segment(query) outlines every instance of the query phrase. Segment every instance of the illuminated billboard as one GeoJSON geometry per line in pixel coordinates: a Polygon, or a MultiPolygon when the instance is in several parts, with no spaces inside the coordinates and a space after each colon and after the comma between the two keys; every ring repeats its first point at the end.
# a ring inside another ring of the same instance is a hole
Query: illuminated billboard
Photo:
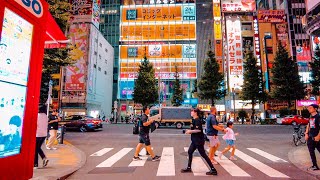
{"type": "Polygon", "coordinates": [[[196,58],[196,44],[175,44],[171,45],[167,44],[155,44],[153,45],[124,45],[120,46],[120,59],[139,59],[137,60],[143,59],[146,54],[146,57],[150,59],[175,58],[196,58]]]}
{"type": "Polygon", "coordinates": [[[165,6],[147,6],[121,7],[121,21],[122,23],[131,22],[146,22],[153,21],[157,22],[166,21],[195,21],[196,17],[196,9],[194,4],[189,5],[188,3],[187,5],[165,6]]]}
{"type": "Polygon", "coordinates": [[[239,18],[237,17],[228,17],[226,18],[227,38],[227,47],[228,51],[227,56],[228,56],[229,74],[229,85],[230,89],[233,88],[240,88],[243,84],[243,61],[242,46],[241,27],[241,23],[239,18]]]}
{"type": "Polygon", "coordinates": [[[0,43],[0,90],[1,88],[0,98],[0,158],[2,158],[13,155],[19,154],[21,150],[22,134],[22,129],[25,109],[26,97],[29,69],[33,31],[34,28],[32,24],[5,7],[0,43]]]}
{"type": "Polygon", "coordinates": [[[176,24],[160,25],[162,24],[156,25],[149,25],[145,24],[141,25],[121,25],[121,32],[120,41],[153,41],[174,40],[196,40],[196,25],[197,24],[194,23],[190,24],[176,24]]]}
{"type": "Polygon", "coordinates": [[[195,3],[195,0],[121,0],[121,5],[156,5],[173,4],[190,3],[195,3]]]}
{"type": "MultiPolygon", "coordinates": [[[[175,66],[177,66],[177,69],[179,73],[181,79],[194,79],[198,76],[196,75],[197,69],[197,64],[196,59],[184,60],[178,60],[174,61],[166,60],[159,61],[153,60],[151,58],[150,63],[152,63],[154,67],[158,67],[161,69],[159,70],[155,69],[155,75],[156,77],[160,76],[162,80],[163,79],[175,79],[174,75],[175,73],[175,66]]],[[[139,69],[140,61],[142,60],[132,61],[126,60],[121,60],[120,65],[120,79],[132,79],[137,78],[137,73],[139,69]]]]}
{"type": "Polygon", "coordinates": [[[222,12],[252,12],[256,10],[256,4],[255,0],[222,0],[221,3],[222,12]]]}

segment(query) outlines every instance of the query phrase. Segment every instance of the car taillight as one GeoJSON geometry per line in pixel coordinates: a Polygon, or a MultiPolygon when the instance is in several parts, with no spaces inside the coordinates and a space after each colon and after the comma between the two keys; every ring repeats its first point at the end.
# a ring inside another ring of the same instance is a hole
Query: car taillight
{"type": "Polygon", "coordinates": [[[93,120],[94,125],[95,124],[98,124],[102,121],[98,120],[93,120]]]}
{"type": "Polygon", "coordinates": [[[87,120],[86,123],[93,123],[93,121],[91,120],[87,120]]]}

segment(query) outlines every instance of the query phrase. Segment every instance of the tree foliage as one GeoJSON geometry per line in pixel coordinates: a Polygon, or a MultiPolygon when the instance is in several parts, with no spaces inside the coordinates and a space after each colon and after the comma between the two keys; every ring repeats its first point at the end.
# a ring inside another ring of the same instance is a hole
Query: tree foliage
{"type": "Polygon", "coordinates": [[[202,99],[211,100],[211,104],[214,105],[216,100],[220,100],[221,98],[225,96],[225,91],[222,87],[224,78],[223,74],[219,72],[219,65],[215,58],[215,54],[212,50],[211,42],[209,39],[209,50],[207,53],[208,58],[204,60],[204,70],[200,80],[198,84],[198,87],[200,91],[198,96],[202,99]]]}
{"type": "Polygon", "coordinates": [[[179,75],[177,68],[177,66],[175,66],[175,80],[173,90],[173,96],[171,100],[172,105],[175,106],[180,106],[182,104],[183,98],[183,91],[180,84],[179,75]]]}
{"type": "MultiPolygon", "coordinates": [[[[52,78],[51,75],[60,72],[60,68],[61,66],[65,66],[74,62],[74,61],[69,55],[69,51],[73,48],[71,47],[67,47],[69,48],[49,49],[45,49],[45,52],[43,62],[42,77],[40,93],[40,103],[45,103],[47,99],[48,95],[48,92],[49,82],[52,78]]],[[[48,0],[49,8],[50,13],[52,14],[55,20],[63,32],[65,32],[68,28],[68,22],[70,18],[70,13],[71,5],[68,0],[48,0]]]]}
{"type": "Polygon", "coordinates": [[[303,83],[301,82],[300,77],[298,73],[298,69],[297,62],[290,57],[289,56],[288,52],[279,42],[278,47],[274,61],[273,66],[271,70],[272,74],[273,74],[271,79],[274,86],[273,85],[271,92],[271,96],[276,99],[279,100],[287,101],[289,109],[292,105],[292,101],[296,100],[303,99],[305,95],[305,91],[304,90],[305,88],[303,83]]]}
{"type": "Polygon", "coordinates": [[[319,95],[320,87],[320,49],[319,44],[318,44],[315,49],[314,53],[313,62],[310,62],[311,72],[311,78],[310,82],[312,86],[312,94],[317,95],[319,95]]]}
{"type": "Polygon", "coordinates": [[[134,93],[133,94],[133,99],[135,103],[141,103],[143,106],[153,104],[157,101],[158,97],[158,89],[155,77],[155,72],[153,66],[149,61],[146,56],[145,56],[143,60],[139,66],[138,77],[135,81],[134,93]]]}
{"type": "Polygon", "coordinates": [[[251,102],[252,108],[252,116],[251,116],[253,119],[255,112],[255,105],[266,101],[267,96],[264,90],[263,91],[264,82],[263,84],[262,74],[260,68],[257,64],[257,60],[254,56],[253,52],[248,50],[245,56],[244,69],[244,80],[240,97],[243,100],[250,100],[251,102]]]}

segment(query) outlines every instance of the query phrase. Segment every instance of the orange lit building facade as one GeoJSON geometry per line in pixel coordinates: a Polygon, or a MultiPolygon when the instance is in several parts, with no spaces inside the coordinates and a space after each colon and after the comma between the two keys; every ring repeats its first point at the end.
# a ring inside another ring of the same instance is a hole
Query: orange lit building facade
{"type": "Polygon", "coordinates": [[[134,81],[137,77],[139,65],[145,55],[155,67],[155,78],[159,80],[160,94],[160,100],[162,104],[170,104],[173,88],[173,83],[176,65],[179,75],[181,85],[184,91],[184,99],[190,98],[194,80],[197,78],[197,59],[196,55],[197,51],[196,40],[196,7],[194,1],[188,1],[168,0],[140,1],[138,0],[132,1],[122,0],[120,10],[120,18],[119,61],[119,84],[118,99],[122,100],[131,101],[134,88],[134,81]]]}

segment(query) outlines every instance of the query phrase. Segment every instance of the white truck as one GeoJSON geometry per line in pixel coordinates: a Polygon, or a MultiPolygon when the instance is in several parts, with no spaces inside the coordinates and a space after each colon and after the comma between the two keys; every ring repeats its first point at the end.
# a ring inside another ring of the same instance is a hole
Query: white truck
{"type": "Polygon", "coordinates": [[[168,127],[169,126],[175,125],[177,129],[181,129],[183,126],[187,126],[191,124],[192,120],[191,113],[191,108],[189,107],[161,107],[159,108],[152,108],[150,111],[150,115],[149,119],[154,119],[156,124],[156,127],[164,126],[168,127]]]}

